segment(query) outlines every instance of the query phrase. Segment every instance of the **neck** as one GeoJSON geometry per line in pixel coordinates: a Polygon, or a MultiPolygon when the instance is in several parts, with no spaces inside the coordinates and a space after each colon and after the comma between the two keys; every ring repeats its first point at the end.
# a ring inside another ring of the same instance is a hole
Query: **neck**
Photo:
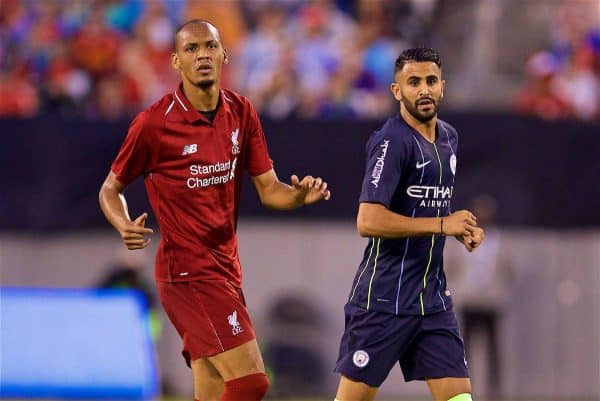
{"type": "Polygon", "coordinates": [[[219,96],[219,85],[216,83],[206,88],[201,88],[184,79],[183,82],[183,93],[197,111],[210,111],[215,110],[218,104],[219,96]]]}
{"type": "Polygon", "coordinates": [[[414,129],[421,134],[424,138],[430,142],[434,142],[436,138],[436,129],[437,115],[428,121],[424,122],[420,121],[407,111],[401,104],[400,113],[405,122],[414,129]]]}

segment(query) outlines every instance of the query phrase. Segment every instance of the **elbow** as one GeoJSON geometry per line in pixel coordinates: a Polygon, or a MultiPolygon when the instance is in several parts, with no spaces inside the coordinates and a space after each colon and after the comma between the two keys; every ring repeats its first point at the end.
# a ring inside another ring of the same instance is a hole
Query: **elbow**
{"type": "Polygon", "coordinates": [[[357,230],[360,236],[363,237],[371,237],[378,236],[369,220],[359,213],[356,224],[357,226],[357,230]]]}
{"type": "Polygon", "coordinates": [[[99,192],[98,193],[98,200],[100,205],[102,205],[102,203],[105,193],[105,185],[103,184],[100,188],[99,192]]]}
{"type": "Polygon", "coordinates": [[[112,187],[110,183],[104,182],[100,189],[98,193],[98,199],[100,206],[103,206],[112,195],[117,195],[118,197],[119,192],[116,188],[112,187]]]}

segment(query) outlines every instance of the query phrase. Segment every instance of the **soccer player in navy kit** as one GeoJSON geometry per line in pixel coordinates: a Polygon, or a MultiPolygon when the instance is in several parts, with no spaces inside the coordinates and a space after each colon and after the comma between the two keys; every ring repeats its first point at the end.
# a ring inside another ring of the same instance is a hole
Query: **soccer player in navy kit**
{"type": "Polygon", "coordinates": [[[404,51],[397,59],[391,91],[400,104],[400,114],[387,120],[383,127],[372,134],[368,141],[366,170],[362,185],[357,223],[359,235],[370,238],[355,277],[345,309],[345,330],[342,336],[336,370],[342,374],[336,397],[337,401],[373,401],[379,387],[397,362],[401,365],[405,380],[426,380],[435,401],[471,401],[471,388],[465,355],[443,269],[443,249],[446,236],[455,236],[469,252],[479,246],[485,236],[473,214],[466,210],[451,212],[450,206],[457,163],[457,132],[453,127],[437,118],[437,107],[443,96],[444,84],[439,56],[433,49],[417,48],[404,51]]]}
{"type": "Polygon", "coordinates": [[[175,34],[175,51],[172,56],[172,66],[181,72],[182,82],[175,91],[165,96],[136,117],[100,191],[100,204],[105,215],[118,232],[128,249],[141,249],[148,245],[152,230],[145,227],[146,213],[131,221],[123,194],[125,187],[137,177],[143,175],[148,196],[161,230],[161,240],[156,257],[155,276],[161,303],[183,341],[183,354],[193,373],[195,397],[196,401],[260,401],[267,391],[269,383],[241,288],[241,267],[237,250],[236,230],[243,171],[248,171],[262,203],[274,209],[291,209],[330,198],[326,183],[320,178],[292,176],[291,186],[280,182],[275,174],[257,113],[248,100],[234,92],[220,88],[221,65],[227,62],[227,53],[221,42],[218,30],[205,20],[191,20],[182,25],[175,34]]]}

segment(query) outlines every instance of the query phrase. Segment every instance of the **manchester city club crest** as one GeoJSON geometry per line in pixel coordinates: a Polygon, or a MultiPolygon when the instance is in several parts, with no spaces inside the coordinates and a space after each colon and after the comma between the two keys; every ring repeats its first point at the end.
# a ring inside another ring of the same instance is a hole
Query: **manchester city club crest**
{"type": "Polygon", "coordinates": [[[369,355],[366,351],[362,350],[357,350],[353,355],[353,361],[354,365],[360,368],[365,367],[369,362],[369,355]]]}
{"type": "Polygon", "coordinates": [[[450,168],[453,174],[454,176],[456,172],[456,167],[457,159],[455,154],[452,154],[450,158],[450,168]]]}

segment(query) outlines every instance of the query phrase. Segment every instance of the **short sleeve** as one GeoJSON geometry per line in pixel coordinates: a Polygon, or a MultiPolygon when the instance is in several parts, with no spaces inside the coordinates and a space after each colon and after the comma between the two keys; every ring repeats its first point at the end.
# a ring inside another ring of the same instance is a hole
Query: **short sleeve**
{"type": "Polygon", "coordinates": [[[245,129],[247,133],[247,137],[245,167],[251,176],[257,176],[266,172],[273,168],[273,163],[269,155],[265,137],[261,124],[256,111],[249,101],[246,103],[249,110],[245,129]]]}
{"type": "Polygon", "coordinates": [[[119,182],[126,186],[132,182],[136,178],[148,170],[148,165],[151,158],[151,150],[146,124],[147,117],[144,113],[140,113],[132,122],[129,127],[127,135],[121,148],[111,167],[112,170],[119,182]]]}
{"type": "Polygon", "coordinates": [[[363,180],[361,194],[358,202],[375,203],[379,203],[389,208],[397,187],[400,180],[402,171],[401,167],[403,158],[402,151],[403,148],[396,138],[392,139],[383,135],[376,134],[367,142],[367,155],[365,175],[363,180]]]}

